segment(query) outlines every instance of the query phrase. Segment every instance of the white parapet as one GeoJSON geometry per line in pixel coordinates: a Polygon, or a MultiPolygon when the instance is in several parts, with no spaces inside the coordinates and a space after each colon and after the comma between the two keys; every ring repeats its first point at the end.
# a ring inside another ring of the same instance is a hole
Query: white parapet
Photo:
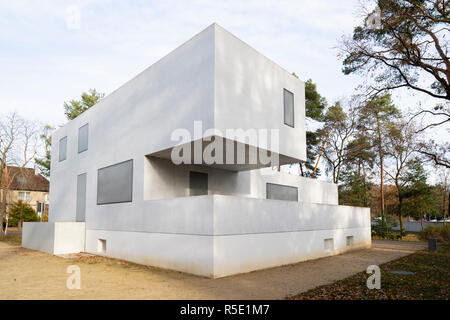
{"type": "Polygon", "coordinates": [[[63,254],[83,252],[85,247],[85,222],[25,222],[23,226],[22,239],[22,247],[45,252],[52,254],[63,254]]]}
{"type": "Polygon", "coordinates": [[[350,250],[368,248],[371,244],[370,209],[326,204],[315,204],[291,201],[259,199],[217,195],[146,201],[142,203],[139,229],[126,225],[122,229],[99,225],[94,229],[88,224],[86,232],[86,252],[98,254],[144,264],[215,278],[293,263],[342,253],[350,250]]]}

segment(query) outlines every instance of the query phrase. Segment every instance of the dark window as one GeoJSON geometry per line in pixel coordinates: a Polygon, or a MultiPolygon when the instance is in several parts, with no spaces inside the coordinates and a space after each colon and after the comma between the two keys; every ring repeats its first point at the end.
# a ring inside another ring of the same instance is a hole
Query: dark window
{"type": "Polygon", "coordinates": [[[103,168],[98,170],[97,195],[97,205],[115,203],[128,202],[132,201],[133,168],[133,160],[129,160],[124,162],[103,168]]]}
{"type": "Polygon", "coordinates": [[[268,199],[283,200],[294,201],[298,201],[298,188],[296,187],[281,185],[277,184],[267,183],[266,188],[266,198],[268,199]]]}
{"type": "Polygon", "coordinates": [[[66,160],[67,154],[67,136],[62,138],[61,138],[59,142],[59,160],[60,162],[66,160]]]}
{"type": "Polygon", "coordinates": [[[284,89],[284,123],[289,126],[294,127],[294,94],[288,90],[284,89]]]}
{"type": "Polygon", "coordinates": [[[207,195],[208,193],[208,174],[206,173],[195,172],[191,171],[190,174],[189,180],[190,192],[190,196],[207,195]]]}
{"type": "Polygon", "coordinates": [[[85,125],[79,128],[78,139],[78,153],[88,150],[88,140],[89,126],[90,125],[86,124],[85,125]]]}

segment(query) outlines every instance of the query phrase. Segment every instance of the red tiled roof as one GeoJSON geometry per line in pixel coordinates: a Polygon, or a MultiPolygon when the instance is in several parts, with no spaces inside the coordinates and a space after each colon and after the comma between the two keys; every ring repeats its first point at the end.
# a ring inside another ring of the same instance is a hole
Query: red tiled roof
{"type": "Polygon", "coordinates": [[[6,171],[9,185],[9,189],[14,190],[36,191],[49,192],[49,181],[45,177],[40,174],[35,175],[35,170],[31,168],[23,168],[11,166],[8,166],[6,171]]]}

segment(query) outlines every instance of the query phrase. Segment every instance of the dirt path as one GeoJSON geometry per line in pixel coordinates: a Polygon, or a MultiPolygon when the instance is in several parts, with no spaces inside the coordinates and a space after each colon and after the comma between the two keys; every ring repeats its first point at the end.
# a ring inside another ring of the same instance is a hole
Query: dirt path
{"type": "Polygon", "coordinates": [[[366,269],[369,264],[380,264],[410,254],[425,247],[425,243],[411,242],[379,241],[373,241],[373,248],[300,263],[218,279],[208,279],[177,272],[136,265],[116,260],[97,257],[86,257],[79,260],[63,258],[14,246],[0,242],[0,299],[281,299],[288,295],[305,291],[318,286],[339,280],[366,269]],[[81,271],[81,290],[70,290],[66,288],[66,281],[69,276],[66,272],[67,266],[77,264],[81,271]]]}

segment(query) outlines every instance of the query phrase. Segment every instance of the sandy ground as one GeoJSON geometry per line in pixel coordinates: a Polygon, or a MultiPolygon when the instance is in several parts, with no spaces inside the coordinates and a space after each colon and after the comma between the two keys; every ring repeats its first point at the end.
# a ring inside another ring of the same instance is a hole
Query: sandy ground
{"type": "Polygon", "coordinates": [[[320,285],[327,284],[365,270],[368,265],[381,264],[425,248],[425,243],[374,240],[372,249],[359,250],[340,255],[218,279],[209,279],[181,273],[127,263],[119,260],[91,257],[84,257],[77,260],[49,255],[0,242],[0,299],[281,299],[287,296],[305,291],[320,285]],[[66,273],[67,266],[77,264],[81,271],[81,290],[69,290],[66,286],[67,279],[70,275],[66,273]]]}

